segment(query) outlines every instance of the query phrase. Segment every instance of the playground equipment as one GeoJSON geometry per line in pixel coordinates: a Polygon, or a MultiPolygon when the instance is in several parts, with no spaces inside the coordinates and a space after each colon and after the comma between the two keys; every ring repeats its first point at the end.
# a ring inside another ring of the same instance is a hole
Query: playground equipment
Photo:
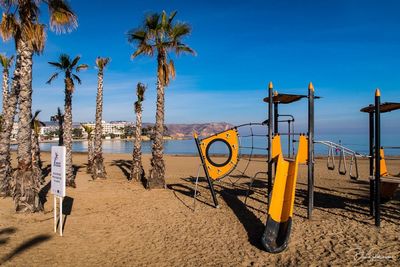
{"type": "Polygon", "coordinates": [[[276,171],[271,200],[269,207],[268,215],[265,230],[262,236],[261,241],[264,247],[268,252],[275,253],[283,251],[287,246],[290,235],[292,222],[294,200],[298,169],[298,164],[307,162],[307,155],[308,139],[303,135],[299,135],[299,143],[297,155],[294,160],[284,160],[282,152],[280,139],[280,135],[275,135],[272,139],[272,153],[271,157],[273,162],[276,162],[276,171]]]}
{"type": "Polygon", "coordinates": [[[395,191],[400,182],[400,178],[392,175],[389,175],[386,168],[386,163],[384,155],[384,147],[381,147],[381,126],[380,122],[381,118],[381,113],[389,112],[400,109],[400,103],[390,102],[381,103],[381,97],[380,90],[376,88],[374,103],[374,105],[370,105],[359,110],[369,114],[369,164],[370,186],[370,213],[375,219],[375,225],[379,227],[380,225],[380,214],[381,194],[385,196],[395,191]],[[373,169],[375,164],[375,170],[373,169]]]}
{"type": "MultiPolygon", "coordinates": [[[[202,139],[195,134],[194,136],[200,157],[202,166],[210,189],[215,206],[218,207],[218,203],[213,185],[213,182],[228,176],[236,167],[241,157],[239,151],[241,147],[238,129],[243,126],[262,125],[267,126],[267,134],[261,136],[267,137],[267,143],[266,152],[267,172],[260,171],[250,178],[249,192],[256,177],[260,174],[267,174],[267,180],[268,211],[266,226],[261,239],[262,245],[268,252],[275,253],[281,252],[287,247],[290,236],[298,168],[299,164],[307,164],[307,217],[311,220],[314,203],[314,144],[325,145],[328,149],[327,166],[329,170],[335,170],[335,151],[340,153],[338,170],[341,175],[349,174],[350,178],[356,181],[359,177],[358,166],[358,158],[369,158],[370,168],[370,203],[371,215],[375,215],[375,225],[380,226],[380,197],[392,195],[400,182],[400,175],[390,175],[387,171],[384,153],[384,147],[380,147],[380,113],[387,112],[400,109],[400,103],[386,103],[380,104],[380,94],[377,90],[374,104],[360,110],[369,113],[369,156],[359,153],[343,145],[328,141],[314,140],[314,100],[320,98],[314,95],[314,88],[312,83],[308,84],[308,95],[285,94],[273,92],[273,85],[270,81],[268,88],[268,96],[263,101],[268,103],[268,119],[261,123],[247,124],[241,125],[202,139]],[[279,105],[287,105],[305,98],[308,100],[308,124],[306,133],[294,133],[294,116],[287,114],[279,114],[279,105]],[[223,142],[229,150],[227,159],[220,163],[214,161],[210,156],[210,146],[216,142],[223,142]],[[282,136],[287,137],[287,154],[285,159],[280,140],[282,136]],[[279,123],[288,123],[288,132],[280,133],[279,128],[279,123]],[[350,157],[350,165],[348,170],[346,157],[350,157]],[[297,154],[294,145],[297,141],[297,154]],[[289,118],[281,121],[280,117],[289,118]]],[[[250,163],[252,159],[254,146],[252,138],[251,151],[248,159],[250,163]]],[[[195,200],[199,174],[196,179],[195,200]]],[[[390,149],[400,149],[400,147],[386,147],[390,149]]],[[[244,174],[248,165],[240,173],[244,174]]],[[[250,138],[256,135],[251,131],[250,138]]]]}

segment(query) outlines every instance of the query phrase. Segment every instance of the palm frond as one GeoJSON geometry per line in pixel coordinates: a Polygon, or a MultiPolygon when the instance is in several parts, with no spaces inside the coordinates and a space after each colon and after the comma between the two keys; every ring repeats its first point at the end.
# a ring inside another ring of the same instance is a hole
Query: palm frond
{"type": "Polygon", "coordinates": [[[8,70],[11,66],[13,62],[14,56],[8,57],[4,54],[0,54],[0,65],[6,70],[8,70]]]}
{"type": "Polygon", "coordinates": [[[146,90],[146,86],[143,84],[139,82],[137,85],[137,89],[136,92],[138,99],[139,103],[140,102],[144,101],[144,94],[146,90]]]}
{"type": "Polygon", "coordinates": [[[90,67],[86,64],[81,64],[77,66],[76,69],[77,72],[80,72],[81,70],[85,70],[89,68],[90,67]]]}
{"type": "Polygon", "coordinates": [[[152,13],[152,14],[147,15],[145,19],[144,26],[147,31],[152,30],[154,30],[153,31],[157,29],[159,25],[160,14],[156,13],[152,13]]]}
{"type": "Polygon", "coordinates": [[[169,20],[169,24],[171,24],[173,20],[177,13],[177,11],[173,11],[170,13],[169,20]]]}
{"type": "Polygon", "coordinates": [[[142,54],[150,56],[153,56],[154,52],[154,50],[153,46],[150,45],[145,43],[142,43],[142,44],[138,46],[137,50],[131,55],[131,59],[133,59],[138,56],[142,54]]]}
{"type": "Polygon", "coordinates": [[[61,54],[58,60],[60,61],[57,61],[61,64],[61,68],[62,70],[66,70],[70,68],[71,64],[71,57],[69,55],[65,54],[61,54]]]}
{"type": "Polygon", "coordinates": [[[2,20],[0,24],[0,35],[4,41],[7,41],[8,40],[16,34],[20,27],[20,25],[17,20],[14,14],[9,14],[3,13],[2,18],[2,20]]]}
{"type": "Polygon", "coordinates": [[[176,54],[179,55],[183,53],[189,53],[187,54],[197,55],[196,51],[191,48],[188,46],[184,44],[180,43],[178,43],[174,48],[176,54]]]}
{"type": "Polygon", "coordinates": [[[46,83],[47,84],[51,84],[52,81],[58,77],[59,73],[57,72],[53,74],[46,83]]]}
{"type": "Polygon", "coordinates": [[[98,57],[96,59],[96,64],[97,68],[101,71],[105,70],[104,69],[108,64],[111,60],[111,58],[107,57],[106,58],[98,57]]]}
{"type": "Polygon", "coordinates": [[[191,28],[189,24],[180,22],[178,23],[177,23],[171,28],[170,32],[170,36],[173,42],[174,41],[179,41],[180,39],[181,38],[190,34],[191,32],[191,28]]]}
{"type": "Polygon", "coordinates": [[[50,18],[50,28],[57,33],[63,33],[70,32],[78,27],[77,17],[72,10],[68,3],[62,0],[48,0],[47,2],[49,10],[50,18]]]}
{"type": "Polygon", "coordinates": [[[80,56],[76,56],[73,60],[70,67],[72,68],[70,69],[73,69],[80,59],[81,57],[80,56]]]}
{"type": "Polygon", "coordinates": [[[175,79],[176,75],[175,67],[174,64],[173,60],[170,60],[168,65],[169,75],[171,75],[172,79],[175,79]]]}
{"type": "Polygon", "coordinates": [[[81,85],[81,79],[77,76],[78,75],[72,74],[73,79],[77,81],[79,85],[80,83],[81,85]]]}
{"type": "Polygon", "coordinates": [[[39,54],[43,51],[46,39],[45,26],[44,24],[34,23],[26,23],[22,29],[22,32],[25,37],[28,41],[33,50],[39,54]]]}

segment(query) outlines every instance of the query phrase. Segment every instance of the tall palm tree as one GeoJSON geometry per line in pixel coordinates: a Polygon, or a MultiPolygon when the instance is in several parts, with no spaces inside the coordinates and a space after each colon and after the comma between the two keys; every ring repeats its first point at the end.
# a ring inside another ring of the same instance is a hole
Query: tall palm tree
{"type": "Polygon", "coordinates": [[[10,69],[13,62],[14,56],[8,57],[6,55],[0,54],[0,64],[3,68],[3,74],[2,93],[2,104],[3,114],[6,109],[7,102],[7,98],[9,93],[9,69],[10,69]]]}
{"type": "Polygon", "coordinates": [[[87,125],[83,124],[82,125],[83,128],[87,134],[88,146],[88,158],[87,169],[87,173],[92,173],[93,161],[94,156],[93,141],[93,128],[87,125]]]}
{"type": "Polygon", "coordinates": [[[141,132],[142,124],[142,103],[144,100],[144,95],[146,88],[143,83],[138,83],[136,92],[137,96],[137,100],[134,105],[135,109],[136,117],[135,134],[135,138],[134,145],[131,171],[130,180],[134,179],[134,180],[138,181],[142,179],[144,175],[144,172],[142,164],[141,151],[141,147],[142,137],[141,139],[142,131],[141,132]]]}
{"type": "Polygon", "coordinates": [[[61,110],[59,106],[57,109],[57,114],[50,117],[50,120],[53,122],[58,122],[59,127],[58,132],[58,146],[62,146],[64,145],[63,138],[63,131],[64,115],[61,110]]]}
{"type": "Polygon", "coordinates": [[[88,64],[78,64],[81,56],[76,56],[72,61],[70,56],[65,54],[60,54],[58,62],[48,62],[58,70],[50,78],[47,82],[49,84],[55,79],[57,78],[60,73],[64,73],[65,90],[64,123],[63,136],[64,144],[66,148],[66,186],[76,187],[72,161],[72,95],[75,87],[74,82],[75,81],[81,84],[81,80],[75,73],[88,68],[88,64]]]}
{"type": "MultiPolygon", "coordinates": [[[[75,15],[71,10],[68,4],[61,0],[0,0],[4,12],[0,26],[0,33],[3,40],[14,39],[17,53],[16,64],[7,107],[5,114],[5,125],[0,137],[0,180],[5,185],[11,172],[9,151],[11,130],[16,112],[17,103],[19,107],[18,146],[18,167],[13,176],[12,187],[12,195],[14,199],[16,210],[20,212],[30,211],[33,212],[43,209],[39,201],[38,192],[34,182],[36,179],[32,170],[32,160],[30,156],[31,150],[31,130],[30,125],[31,117],[32,95],[32,77],[33,53],[39,54],[43,51],[45,42],[45,25],[39,22],[40,6],[42,2],[48,6],[50,22],[50,28],[57,32],[64,32],[69,31],[77,26],[77,20],[75,15]]],[[[3,191],[8,189],[3,186],[3,191]]]]}
{"type": "Polygon", "coordinates": [[[95,132],[95,136],[94,143],[95,141],[93,165],[92,170],[92,178],[95,179],[101,178],[104,179],[106,178],[106,173],[103,160],[102,151],[102,122],[103,100],[103,82],[104,70],[110,61],[110,58],[105,58],[97,57],[96,62],[96,66],[98,70],[98,82],[96,104],[96,115],[95,132]]]}
{"type": "Polygon", "coordinates": [[[131,57],[134,58],[140,55],[152,56],[157,52],[157,87],[156,120],[155,128],[156,134],[153,142],[150,174],[146,184],[148,188],[165,188],[165,164],[163,158],[164,107],[165,103],[164,94],[164,88],[169,85],[170,77],[175,78],[175,69],[173,60],[168,58],[168,52],[174,52],[178,55],[184,53],[195,54],[195,51],[188,46],[182,43],[182,39],[191,32],[191,27],[186,23],[179,22],[175,23],[173,21],[177,12],[173,12],[168,16],[164,10],[161,14],[156,13],[146,16],[143,25],[136,29],[133,29],[128,32],[128,41],[137,45],[136,50],[131,57]]]}
{"type": "Polygon", "coordinates": [[[31,124],[32,132],[32,166],[33,172],[37,173],[36,174],[35,177],[39,178],[39,182],[42,183],[44,182],[44,178],[42,174],[42,162],[40,156],[40,150],[39,141],[40,131],[41,127],[46,125],[41,121],[39,120],[38,115],[40,114],[41,110],[37,110],[32,116],[31,124]]]}

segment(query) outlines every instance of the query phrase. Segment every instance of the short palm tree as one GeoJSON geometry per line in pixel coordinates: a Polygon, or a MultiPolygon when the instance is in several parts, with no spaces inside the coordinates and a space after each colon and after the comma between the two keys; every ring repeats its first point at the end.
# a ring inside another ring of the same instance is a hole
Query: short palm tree
{"type": "Polygon", "coordinates": [[[179,22],[175,23],[173,21],[177,12],[173,12],[168,16],[164,10],[161,14],[156,13],[146,16],[145,20],[143,25],[137,29],[130,30],[128,33],[128,41],[136,44],[136,50],[131,57],[134,58],[140,55],[152,56],[157,52],[157,91],[155,135],[153,142],[150,174],[147,180],[147,188],[165,188],[165,164],[163,158],[163,143],[165,99],[164,88],[169,85],[170,77],[175,78],[175,69],[173,60],[168,58],[168,52],[174,52],[178,55],[184,53],[195,54],[195,51],[188,46],[182,43],[182,39],[191,32],[190,26],[186,23],[179,22]]]}
{"type": "Polygon", "coordinates": [[[17,102],[19,105],[18,148],[17,152],[18,156],[18,167],[13,176],[12,187],[12,195],[14,199],[16,210],[20,212],[28,211],[33,212],[41,210],[42,206],[38,198],[38,189],[35,184],[36,179],[32,171],[31,146],[31,130],[30,123],[31,119],[32,93],[32,76],[33,54],[36,53],[40,54],[44,50],[45,41],[46,25],[39,23],[40,7],[42,3],[48,6],[50,22],[50,28],[57,32],[64,32],[69,31],[77,26],[77,20],[75,15],[71,10],[68,4],[62,0],[0,0],[4,12],[0,26],[0,34],[4,40],[14,39],[17,54],[13,80],[11,84],[11,89],[8,98],[7,110],[4,115],[4,128],[0,137],[0,180],[2,183],[2,194],[8,190],[7,183],[11,174],[10,158],[9,151],[12,126],[17,108],[17,102]]]}
{"type": "Polygon", "coordinates": [[[3,113],[5,112],[7,103],[7,99],[9,92],[9,71],[13,62],[14,56],[8,57],[6,55],[0,54],[0,65],[3,69],[3,74],[2,93],[2,105],[3,113]]]}
{"type": "Polygon", "coordinates": [[[142,132],[141,127],[142,129],[142,103],[144,100],[144,95],[146,88],[143,83],[138,83],[136,91],[137,96],[137,100],[134,105],[135,108],[136,118],[135,134],[134,147],[132,156],[132,164],[131,171],[130,180],[141,181],[144,177],[144,171],[142,163],[141,152],[141,147],[142,137],[141,139],[142,132]]]}
{"type": "Polygon", "coordinates": [[[87,169],[87,173],[92,173],[93,160],[94,156],[93,141],[93,128],[87,125],[83,124],[82,125],[82,126],[84,130],[87,134],[88,146],[88,158],[87,169]]]}
{"type": "Polygon", "coordinates": [[[103,84],[104,70],[109,63],[111,58],[105,58],[97,57],[96,62],[96,66],[98,70],[98,82],[96,104],[96,120],[95,124],[94,155],[92,171],[92,179],[99,179],[97,178],[106,179],[106,173],[103,160],[102,151],[102,122],[103,100],[103,84]]]}
{"type": "Polygon", "coordinates": [[[36,173],[35,177],[39,178],[39,183],[44,183],[44,178],[42,174],[42,162],[40,156],[40,150],[39,141],[40,131],[41,127],[46,125],[41,121],[39,120],[38,115],[40,114],[41,110],[37,110],[32,116],[31,124],[32,132],[32,166],[33,172],[37,172],[36,173]]]}
{"type": "Polygon", "coordinates": [[[59,106],[57,109],[57,114],[50,117],[50,120],[53,122],[57,122],[59,127],[58,132],[58,146],[62,146],[64,145],[63,138],[63,131],[64,115],[61,110],[59,106]]]}
{"type": "Polygon", "coordinates": [[[49,84],[55,79],[57,78],[60,73],[64,73],[65,90],[64,123],[63,136],[64,144],[66,148],[66,186],[76,187],[72,161],[72,96],[75,86],[74,81],[78,82],[78,84],[81,84],[81,80],[75,73],[88,68],[88,65],[84,64],[78,64],[81,56],[77,56],[72,60],[69,56],[65,54],[61,54],[58,62],[48,62],[58,70],[50,78],[47,82],[49,84]]]}

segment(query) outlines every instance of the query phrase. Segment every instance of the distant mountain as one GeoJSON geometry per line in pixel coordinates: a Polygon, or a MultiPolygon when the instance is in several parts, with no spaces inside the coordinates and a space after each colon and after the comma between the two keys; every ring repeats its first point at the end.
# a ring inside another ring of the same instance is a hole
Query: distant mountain
{"type": "Polygon", "coordinates": [[[194,124],[167,124],[168,132],[169,135],[174,138],[185,138],[192,137],[193,135],[193,131],[195,131],[200,135],[198,136],[205,137],[226,130],[233,127],[233,125],[223,122],[212,122],[214,123],[194,124]]]}

